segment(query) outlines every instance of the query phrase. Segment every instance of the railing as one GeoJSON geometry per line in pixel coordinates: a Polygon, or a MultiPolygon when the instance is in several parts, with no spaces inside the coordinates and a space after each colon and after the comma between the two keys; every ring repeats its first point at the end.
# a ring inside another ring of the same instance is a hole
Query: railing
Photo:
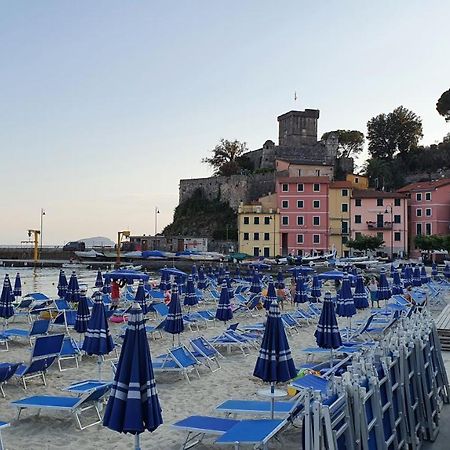
{"type": "Polygon", "coordinates": [[[386,221],[383,223],[379,223],[372,221],[366,221],[366,223],[369,229],[380,229],[391,230],[392,228],[392,222],[388,221],[386,221]]]}

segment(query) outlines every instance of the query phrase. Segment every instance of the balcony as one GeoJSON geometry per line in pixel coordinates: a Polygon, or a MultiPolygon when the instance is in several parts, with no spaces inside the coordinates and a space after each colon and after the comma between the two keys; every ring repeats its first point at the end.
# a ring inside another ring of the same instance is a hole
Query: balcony
{"type": "Polygon", "coordinates": [[[366,221],[366,223],[369,229],[380,230],[392,230],[392,222],[388,221],[383,222],[385,223],[380,223],[373,221],[366,221]]]}

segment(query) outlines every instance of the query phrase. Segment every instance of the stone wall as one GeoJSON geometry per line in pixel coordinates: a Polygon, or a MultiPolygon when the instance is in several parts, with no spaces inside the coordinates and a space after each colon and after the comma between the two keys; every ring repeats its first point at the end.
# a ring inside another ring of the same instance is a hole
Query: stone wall
{"type": "Polygon", "coordinates": [[[192,196],[195,190],[199,188],[203,190],[207,198],[212,199],[218,199],[227,202],[236,212],[240,202],[247,202],[255,200],[264,195],[275,192],[275,172],[267,173],[248,175],[233,175],[229,177],[220,176],[214,177],[195,179],[188,179],[180,180],[179,193],[179,204],[192,196]]]}

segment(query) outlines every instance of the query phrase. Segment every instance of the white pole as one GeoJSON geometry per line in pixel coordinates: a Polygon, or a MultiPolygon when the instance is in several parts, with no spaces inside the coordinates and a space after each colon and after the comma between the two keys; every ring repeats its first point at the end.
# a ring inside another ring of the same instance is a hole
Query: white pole
{"type": "Polygon", "coordinates": [[[275,389],[274,382],[271,382],[271,419],[274,419],[274,404],[275,398],[274,391],[275,389]]]}
{"type": "Polygon", "coordinates": [[[99,354],[98,357],[97,361],[98,367],[99,382],[100,380],[101,382],[102,374],[102,358],[99,354]]]}
{"type": "Polygon", "coordinates": [[[140,450],[140,436],[137,432],[135,435],[134,442],[135,440],[135,450],[140,450]]]}

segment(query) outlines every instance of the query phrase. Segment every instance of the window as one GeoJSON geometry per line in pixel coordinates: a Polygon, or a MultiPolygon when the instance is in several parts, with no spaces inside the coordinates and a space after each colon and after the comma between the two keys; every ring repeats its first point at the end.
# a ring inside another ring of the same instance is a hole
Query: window
{"type": "Polygon", "coordinates": [[[260,221],[258,216],[255,216],[254,219],[254,223],[255,225],[259,225],[260,221]]]}
{"type": "Polygon", "coordinates": [[[341,193],[343,197],[347,197],[348,195],[348,189],[342,189],[341,193]]]}
{"type": "Polygon", "coordinates": [[[254,247],[253,250],[253,255],[257,257],[259,257],[260,253],[259,247],[254,247]]]}
{"type": "Polygon", "coordinates": [[[304,240],[304,235],[302,234],[297,234],[297,243],[299,244],[303,244],[304,240]]]}
{"type": "Polygon", "coordinates": [[[264,247],[263,251],[264,257],[269,257],[270,255],[270,248],[268,247],[264,247]]]}
{"type": "Polygon", "coordinates": [[[320,208],[320,200],[314,200],[313,203],[313,208],[317,209],[320,208]]]}
{"type": "Polygon", "coordinates": [[[319,244],[320,242],[320,235],[318,234],[314,234],[313,237],[313,243],[315,244],[319,244]]]}
{"type": "Polygon", "coordinates": [[[401,233],[399,232],[394,232],[394,241],[398,241],[397,242],[401,240],[401,233]]]}
{"type": "Polygon", "coordinates": [[[316,176],[320,176],[320,169],[316,169],[315,172],[316,172],[316,176]]]}
{"type": "Polygon", "coordinates": [[[425,200],[427,201],[431,201],[431,192],[427,192],[426,194],[425,192],[425,200]]]}
{"type": "Polygon", "coordinates": [[[377,206],[383,206],[384,202],[382,198],[377,198],[377,206]]]}
{"type": "Polygon", "coordinates": [[[425,225],[426,235],[431,235],[432,233],[432,228],[431,223],[426,223],[425,225]]]}
{"type": "Polygon", "coordinates": [[[401,215],[394,215],[393,217],[395,225],[396,224],[400,224],[401,222],[401,215]]]}
{"type": "Polygon", "coordinates": [[[264,239],[265,241],[269,241],[270,239],[270,234],[268,233],[264,233],[264,239]]]}
{"type": "Polygon", "coordinates": [[[254,241],[255,240],[259,240],[259,233],[257,232],[253,234],[254,241]]]}
{"type": "Polygon", "coordinates": [[[319,226],[320,224],[320,217],[318,216],[313,216],[313,225],[315,226],[319,226]]]}
{"type": "Polygon", "coordinates": [[[297,192],[303,192],[304,190],[304,184],[302,183],[298,183],[297,186],[297,192]]]}
{"type": "Polygon", "coordinates": [[[316,192],[320,192],[320,184],[318,183],[314,183],[313,186],[313,191],[316,192]]]}
{"type": "Polygon", "coordinates": [[[249,239],[249,233],[244,233],[243,235],[243,239],[244,241],[248,241],[249,239]]]}
{"type": "Polygon", "coordinates": [[[417,209],[416,210],[416,216],[418,217],[422,217],[422,210],[423,209],[419,208],[417,209]]]}
{"type": "Polygon", "coordinates": [[[431,208],[426,208],[425,211],[425,215],[429,217],[432,215],[431,208]]]}
{"type": "Polygon", "coordinates": [[[360,178],[356,177],[354,179],[355,184],[358,184],[359,183],[359,179],[360,178]]]}
{"type": "Polygon", "coordinates": [[[342,236],[341,238],[341,242],[344,246],[348,241],[348,236],[342,236]]]}
{"type": "Polygon", "coordinates": [[[362,201],[360,198],[356,198],[355,201],[355,206],[360,207],[361,207],[362,201]]]}
{"type": "Polygon", "coordinates": [[[297,216],[297,225],[299,226],[303,226],[304,224],[304,216],[297,216]]]}
{"type": "Polygon", "coordinates": [[[355,232],[355,239],[359,239],[361,236],[362,235],[361,232],[355,232]]]}
{"type": "Polygon", "coordinates": [[[420,223],[416,223],[416,235],[421,235],[422,233],[422,224],[420,223]]]}
{"type": "Polygon", "coordinates": [[[301,169],[298,169],[298,176],[300,177],[302,173],[301,169]]]}
{"type": "Polygon", "coordinates": [[[289,201],[287,200],[283,200],[282,203],[282,208],[285,209],[289,208],[289,201]]]}
{"type": "Polygon", "coordinates": [[[303,256],[303,250],[301,249],[297,249],[297,255],[299,256],[303,256]]]}
{"type": "Polygon", "coordinates": [[[301,208],[300,209],[304,207],[304,201],[302,200],[297,200],[297,208],[301,208]]]}
{"type": "Polygon", "coordinates": [[[244,216],[243,223],[246,225],[250,224],[249,223],[249,218],[248,216],[244,216]]]}
{"type": "Polygon", "coordinates": [[[361,215],[355,215],[354,218],[355,224],[359,224],[363,223],[361,221],[361,215]]]}
{"type": "Polygon", "coordinates": [[[265,218],[264,216],[264,223],[265,225],[269,225],[270,223],[271,218],[270,216],[266,216],[265,218]]]}
{"type": "Polygon", "coordinates": [[[282,186],[282,192],[289,192],[289,185],[287,183],[283,183],[282,186]]]}
{"type": "Polygon", "coordinates": [[[289,225],[289,217],[287,216],[282,216],[282,225],[289,225]]]}
{"type": "Polygon", "coordinates": [[[348,223],[347,221],[342,221],[341,226],[341,230],[342,234],[348,234],[349,230],[348,223]]]}
{"type": "Polygon", "coordinates": [[[416,201],[422,201],[422,194],[420,193],[416,193],[416,201]]]}
{"type": "Polygon", "coordinates": [[[377,232],[377,236],[379,239],[383,239],[384,237],[383,232],[377,232]]]}
{"type": "Polygon", "coordinates": [[[348,204],[346,203],[342,203],[341,206],[341,211],[344,212],[348,212],[348,204]]]}
{"type": "Polygon", "coordinates": [[[398,206],[397,207],[401,206],[401,199],[399,198],[395,198],[394,201],[394,206],[398,206]]]}

